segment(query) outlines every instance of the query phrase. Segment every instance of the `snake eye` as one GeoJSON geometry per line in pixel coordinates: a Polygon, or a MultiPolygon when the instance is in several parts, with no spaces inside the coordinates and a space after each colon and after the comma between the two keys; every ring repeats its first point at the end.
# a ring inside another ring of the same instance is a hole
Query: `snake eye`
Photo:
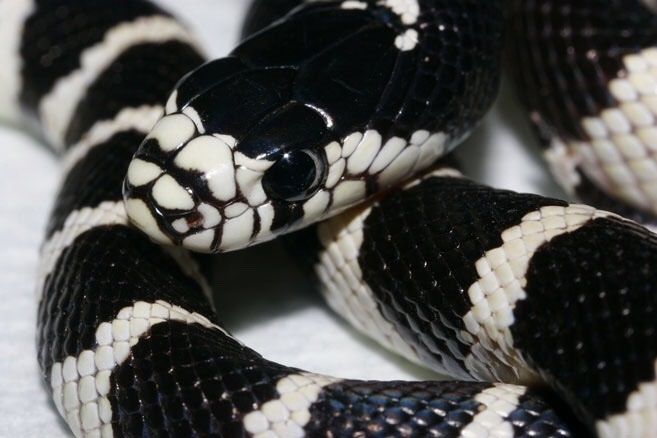
{"type": "Polygon", "coordinates": [[[276,199],[291,202],[302,201],[310,198],[318,191],[326,175],[327,167],[325,161],[309,150],[297,150],[284,154],[265,174],[262,181],[264,189],[269,196],[276,199]]]}

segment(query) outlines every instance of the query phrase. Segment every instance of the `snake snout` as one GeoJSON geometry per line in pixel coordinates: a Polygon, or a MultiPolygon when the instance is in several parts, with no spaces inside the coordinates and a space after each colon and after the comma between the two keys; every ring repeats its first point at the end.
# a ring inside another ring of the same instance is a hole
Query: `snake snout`
{"type": "Polygon", "coordinates": [[[189,172],[182,172],[175,166],[155,164],[153,160],[140,149],[130,165],[124,185],[124,196],[127,214],[131,222],[155,241],[159,243],[178,245],[194,251],[203,252],[215,252],[217,245],[217,236],[221,236],[223,227],[224,215],[233,210],[218,204],[209,198],[203,189],[206,185],[195,180],[206,177],[188,178],[189,172]]]}
{"type": "Polygon", "coordinates": [[[217,236],[221,236],[225,214],[229,206],[236,201],[236,171],[231,142],[228,138],[202,134],[190,117],[182,113],[166,114],[154,127],[136,153],[129,167],[124,185],[124,196],[128,216],[131,222],[157,242],[182,246],[194,251],[205,252],[217,251],[217,236]]]}
{"type": "Polygon", "coordinates": [[[187,234],[196,232],[204,225],[203,215],[198,212],[198,202],[190,189],[181,184],[178,180],[157,165],[141,158],[135,158],[131,163],[124,185],[124,197],[127,215],[131,222],[157,242],[169,244],[180,244],[187,234]]]}
{"type": "Polygon", "coordinates": [[[126,209],[129,220],[152,239],[159,243],[181,246],[194,251],[203,252],[213,252],[215,236],[222,221],[222,215],[218,209],[208,204],[194,200],[191,194],[168,175],[164,174],[152,184],[148,192],[131,186],[126,181],[125,200],[126,209]]]}

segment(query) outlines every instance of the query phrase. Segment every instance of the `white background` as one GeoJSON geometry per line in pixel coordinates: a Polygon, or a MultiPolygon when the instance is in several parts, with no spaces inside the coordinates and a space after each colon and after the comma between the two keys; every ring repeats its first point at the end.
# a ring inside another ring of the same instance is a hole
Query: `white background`
{"type": "MultiPolygon", "coordinates": [[[[48,150],[25,135],[0,126],[0,437],[68,436],[49,401],[49,392],[41,383],[35,359],[35,321],[34,282],[38,250],[47,216],[59,181],[57,161],[48,150]]],[[[349,328],[326,308],[313,290],[309,288],[275,243],[261,248],[226,256],[219,260],[220,270],[217,283],[217,306],[223,323],[245,343],[270,359],[312,371],[344,377],[372,379],[428,379],[436,376],[384,351],[349,328]]],[[[467,174],[473,178],[499,187],[563,197],[545,171],[523,117],[505,83],[503,97],[483,125],[459,151],[467,174]]],[[[211,57],[224,56],[236,42],[240,23],[247,2],[243,0],[160,0],[195,29],[211,57]]]]}

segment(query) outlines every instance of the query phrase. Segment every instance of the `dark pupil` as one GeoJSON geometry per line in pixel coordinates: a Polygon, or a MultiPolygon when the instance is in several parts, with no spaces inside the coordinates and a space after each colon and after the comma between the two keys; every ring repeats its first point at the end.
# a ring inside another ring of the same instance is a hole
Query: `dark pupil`
{"type": "Polygon", "coordinates": [[[298,201],[307,199],[313,195],[318,187],[317,168],[317,163],[310,155],[302,151],[295,151],[287,154],[282,158],[267,171],[263,178],[263,186],[265,191],[272,197],[280,200],[293,201],[298,201]]]}

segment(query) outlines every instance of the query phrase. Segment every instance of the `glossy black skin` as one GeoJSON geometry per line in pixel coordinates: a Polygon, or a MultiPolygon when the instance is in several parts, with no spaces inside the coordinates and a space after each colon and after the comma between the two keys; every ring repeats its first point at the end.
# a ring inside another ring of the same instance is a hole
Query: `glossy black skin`
{"type": "MultiPolygon", "coordinates": [[[[609,81],[624,75],[623,59],[626,55],[639,52],[643,49],[657,45],[657,15],[639,0],[512,0],[509,4],[509,62],[518,91],[518,95],[528,109],[538,137],[547,148],[554,137],[567,141],[591,141],[581,125],[582,119],[587,116],[598,116],[603,109],[617,107],[619,103],[609,90],[609,81]]],[[[610,210],[645,223],[657,223],[657,218],[654,214],[640,210],[593,187],[587,176],[580,172],[583,181],[576,189],[578,197],[587,203],[601,209],[610,210]]]]}
{"type": "MultiPolygon", "coordinates": [[[[264,177],[264,186],[275,207],[274,231],[294,225],[303,215],[303,202],[319,189],[326,178],[327,168],[324,147],[334,141],[340,142],[349,134],[374,129],[386,140],[394,136],[408,139],[416,130],[447,133],[449,140],[448,149],[456,145],[476,124],[494,100],[499,80],[499,63],[501,44],[501,8],[499,2],[428,0],[422,2],[423,13],[413,28],[419,31],[419,42],[415,50],[399,51],[394,40],[407,29],[393,12],[371,0],[367,10],[343,9],[340,1],[303,4],[279,21],[247,38],[226,58],[210,62],[189,75],[178,84],[177,108],[193,107],[199,115],[207,132],[231,135],[238,143],[235,149],[248,157],[278,162],[264,177]]],[[[256,3],[247,25],[248,32],[264,26],[266,16],[279,18],[293,1],[283,1],[261,10],[256,3]]],[[[216,204],[203,186],[174,169],[167,169],[177,180],[188,182],[191,191],[210,204],[216,204]]],[[[368,195],[380,191],[376,178],[365,173],[352,178],[366,180],[368,195]]],[[[167,164],[146,146],[137,155],[169,168],[167,164]]]]}
{"type": "MultiPolygon", "coordinates": [[[[270,362],[218,330],[207,329],[197,325],[170,321],[157,325],[132,348],[129,358],[112,372],[108,397],[112,410],[113,433],[123,436],[244,436],[243,415],[277,397],[274,383],[280,378],[301,371],[270,362]]],[[[152,302],[163,300],[214,321],[220,319],[200,287],[165,250],[128,225],[98,226],[78,236],[59,256],[43,287],[37,328],[39,363],[48,388],[52,365],[96,346],[95,333],[99,324],[112,319],[118,311],[139,301],[152,302]]],[[[312,417],[305,430],[310,436],[331,433],[335,436],[366,435],[456,435],[485,407],[472,398],[490,384],[465,382],[368,382],[346,381],[327,386],[311,409],[312,417]]],[[[72,125],[77,133],[91,122],[114,117],[121,109],[139,102],[163,102],[176,81],[179,70],[191,70],[202,61],[193,47],[182,44],[143,45],[135,46],[98,77],[76,111],[72,125]],[[116,84],[122,84],[121,92],[116,91],[116,84]]],[[[94,148],[65,176],[51,218],[48,235],[63,229],[66,218],[75,210],[121,199],[120,183],[140,134],[124,131],[94,148]]],[[[75,9],[77,16],[86,17],[88,28],[101,19],[119,23],[135,16],[116,6],[117,0],[70,0],[63,6],[56,1],[41,0],[23,35],[24,56],[39,60],[42,48],[34,35],[54,33],[61,23],[41,24],[54,14],[53,5],[66,24],[75,9]]],[[[571,422],[542,402],[543,392],[529,391],[509,417],[518,436],[572,436],[571,422]]],[[[38,95],[43,80],[53,82],[71,67],[62,58],[54,59],[54,65],[37,63],[24,67],[23,95],[38,95]]],[[[77,34],[53,38],[54,49],[71,48],[77,34]]],[[[401,227],[386,230],[393,236],[401,236],[407,226],[400,221],[401,227]]],[[[40,97],[33,102],[23,101],[27,109],[35,112],[40,97]]],[[[149,6],[148,2],[134,0],[131,4],[149,6]]],[[[478,188],[494,196],[493,189],[478,188]]],[[[418,216],[409,208],[415,222],[418,216]]]]}
{"type": "Polygon", "coordinates": [[[251,0],[242,26],[241,39],[245,39],[259,31],[269,26],[273,23],[281,19],[301,4],[300,0],[251,0]]]}
{"type": "MultiPolygon", "coordinates": [[[[123,0],[80,0],[64,2],[57,0],[35,0],[36,12],[28,18],[20,51],[22,62],[21,75],[31,86],[22,88],[19,98],[25,109],[34,114],[39,102],[52,88],[57,80],[80,67],[80,54],[87,48],[102,41],[106,32],[123,21],[132,21],[139,18],[157,15],[167,15],[160,8],[150,2],[123,0]],[[86,14],[91,5],[96,8],[95,14],[86,14]],[[53,6],[58,8],[58,14],[51,13],[53,6]],[[121,14],[117,14],[116,9],[120,4],[121,14]],[[38,45],[32,44],[36,40],[40,41],[38,45]]],[[[74,144],[82,133],[77,128],[81,121],[70,127],[66,137],[66,143],[74,144]]],[[[146,55],[143,62],[163,62],[166,66],[166,61],[161,55],[159,60],[151,59],[146,55]]],[[[184,57],[189,54],[177,52],[184,57]]],[[[114,86],[114,93],[119,90],[114,86]]],[[[82,116],[81,111],[76,114],[82,116]]]]}
{"type": "Polygon", "coordinates": [[[566,206],[564,201],[491,189],[462,178],[430,178],[419,187],[386,198],[367,218],[365,226],[368,238],[361,247],[358,264],[365,267],[363,277],[379,301],[383,315],[395,324],[397,331],[412,345],[417,345],[423,361],[438,369],[446,369],[449,374],[464,379],[472,378],[464,362],[471,348],[461,342],[459,334],[467,329],[463,319],[473,306],[467,291],[479,278],[475,263],[485,255],[486,251],[502,246],[501,233],[519,223],[526,214],[549,205],[566,206]],[[391,240],[387,229],[403,229],[397,238],[391,240]]]}
{"type": "Polygon", "coordinates": [[[638,0],[578,0],[559,2],[548,0],[513,0],[511,6],[513,31],[510,35],[510,48],[515,56],[511,60],[519,82],[520,95],[541,118],[542,128],[555,133],[568,140],[590,140],[579,123],[584,116],[597,116],[602,109],[615,106],[619,104],[609,92],[607,83],[624,72],[623,57],[657,44],[657,16],[638,0]]]}
{"type": "MultiPolygon", "coordinates": [[[[641,227],[616,217],[595,219],[577,230],[557,237],[541,247],[532,258],[527,273],[527,298],[516,303],[511,331],[515,345],[529,363],[570,406],[578,418],[594,431],[596,421],[625,412],[628,397],[643,382],[655,380],[654,364],[657,359],[657,318],[657,274],[653,268],[657,255],[657,237],[641,227]]],[[[393,323],[404,339],[416,348],[425,362],[462,378],[469,376],[462,361],[471,351],[456,335],[465,329],[463,317],[472,308],[467,288],[479,278],[474,263],[490,250],[502,246],[501,232],[520,222],[523,216],[544,206],[567,206],[564,201],[492,189],[461,178],[430,178],[415,188],[387,196],[367,217],[364,228],[365,239],[358,258],[364,278],[377,298],[382,314],[393,323]]]]}

